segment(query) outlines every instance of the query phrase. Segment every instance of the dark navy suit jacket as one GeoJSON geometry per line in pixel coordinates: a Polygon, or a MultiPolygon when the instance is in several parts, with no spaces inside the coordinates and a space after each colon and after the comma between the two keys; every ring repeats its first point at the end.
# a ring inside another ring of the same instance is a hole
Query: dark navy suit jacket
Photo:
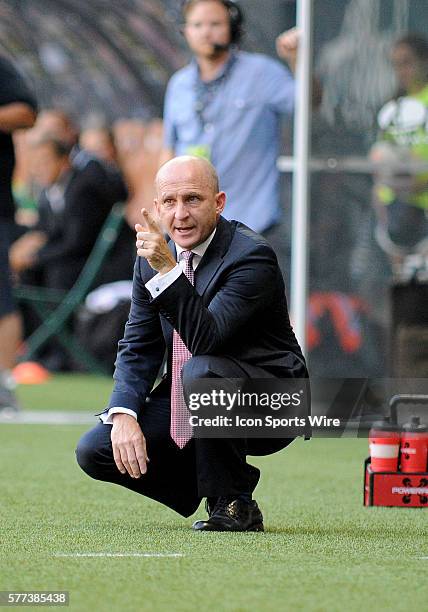
{"type": "MultiPolygon", "coordinates": [[[[140,413],[158,375],[166,351],[171,352],[173,327],[177,330],[192,355],[210,355],[227,356],[261,368],[271,377],[307,377],[305,362],[290,323],[283,281],[275,253],[265,239],[237,221],[227,221],[221,217],[214,237],[195,271],[195,283],[193,287],[184,274],[154,299],[144,284],[156,274],[144,258],[137,257],[134,270],[132,305],[123,340],[120,341],[114,377],[116,383],[108,407],[125,407],[140,413]]],[[[170,249],[175,255],[175,245],[170,241],[170,249]]]]}

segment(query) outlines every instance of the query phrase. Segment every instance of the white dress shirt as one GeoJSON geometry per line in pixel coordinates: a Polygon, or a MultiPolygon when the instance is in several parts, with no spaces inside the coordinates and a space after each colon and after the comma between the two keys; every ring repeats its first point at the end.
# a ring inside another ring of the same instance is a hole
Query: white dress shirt
{"type": "MultiPolygon", "coordinates": [[[[155,298],[178,279],[179,276],[184,273],[185,266],[186,262],[184,258],[180,260],[180,256],[184,249],[175,243],[178,262],[175,267],[164,275],[158,273],[151,279],[145,285],[153,298],[155,298]]],[[[213,239],[217,229],[215,229],[204,242],[192,249],[194,254],[192,262],[193,269],[195,270],[199,264],[209,245],[213,239]]],[[[113,424],[112,415],[118,413],[128,414],[137,419],[137,414],[133,410],[123,407],[112,407],[108,412],[100,415],[101,421],[105,424],[113,424]]]]}

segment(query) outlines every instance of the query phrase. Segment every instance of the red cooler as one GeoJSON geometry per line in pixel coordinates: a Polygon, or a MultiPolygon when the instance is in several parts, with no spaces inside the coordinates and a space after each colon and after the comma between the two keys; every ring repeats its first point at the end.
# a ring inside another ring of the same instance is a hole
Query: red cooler
{"type": "Polygon", "coordinates": [[[398,470],[398,461],[400,445],[400,433],[397,425],[386,420],[374,423],[372,428],[369,433],[369,446],[371,462],[371,470],[374,472],[393,472],[398,470]]]}
{"type": "MultiPolygon", "coordinates": [[[[428,473],[427,460],[428,426],[420,424],[420,419],[427,420],[428,412],[424,412],[421,416],[412,416],[409,423],[398,427],[397,407],[401,405],[428,406],[428,394],[400,394],[392,397],[389,403],[390,419],[375,423],[369,433],[370,451],[370,457],[365,460],[364,489],[364,506],[423,508],[428,509],[428,473]],[[398,454],[401,455],[401,471],[397,471],[398,465],[398,454]]],[[[414,407],[411,412],[416,413],[414,407]]]]}
{"type": "Polygon", "coordinates": [[[400,470],[405,473],[420,472],[424,472],[427,470],[428,454],[428,427],[420,422],[420,418],[416,416],[412,416],[410,422],[405,424],[401,435],[400,460],[400,470]]]}

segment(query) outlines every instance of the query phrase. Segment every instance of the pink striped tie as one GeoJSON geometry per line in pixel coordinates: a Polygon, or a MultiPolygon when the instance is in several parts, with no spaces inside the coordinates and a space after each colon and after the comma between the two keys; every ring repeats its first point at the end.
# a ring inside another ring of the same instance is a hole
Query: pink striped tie
{"type": "MultiPolygon", "coordinates": [[[[184,397],[181,376],[181,372],[184,365],[192,356],[176,330],[174,330],[173,335],[172,370],[171,401],[171,416],[170,433],[172,438],[179,448],[183,448],[192,437],[192,428],[189,422],[190,413],[187,408],[184,397]]],[[[194,253],[191,251],[183,251],[180,255],[180,259],[184,259],[186,263],[184,273],[192,285],[194,284],[194,272],[192,263],[194,253]]]]}

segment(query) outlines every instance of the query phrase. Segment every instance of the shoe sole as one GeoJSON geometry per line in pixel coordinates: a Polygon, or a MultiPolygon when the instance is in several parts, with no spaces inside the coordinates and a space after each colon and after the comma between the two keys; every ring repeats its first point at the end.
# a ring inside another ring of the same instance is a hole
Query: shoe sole
{"type": "Polygon", "coordinates": [[[223,533],[227,532],[234,533],[255,532],[264,532],[264,527],[263,523],[258,523],[244,530],[218,529],[196,529],[192,526],[194,531],[200,531],[219,532],[223,532],[223,533]]]}

